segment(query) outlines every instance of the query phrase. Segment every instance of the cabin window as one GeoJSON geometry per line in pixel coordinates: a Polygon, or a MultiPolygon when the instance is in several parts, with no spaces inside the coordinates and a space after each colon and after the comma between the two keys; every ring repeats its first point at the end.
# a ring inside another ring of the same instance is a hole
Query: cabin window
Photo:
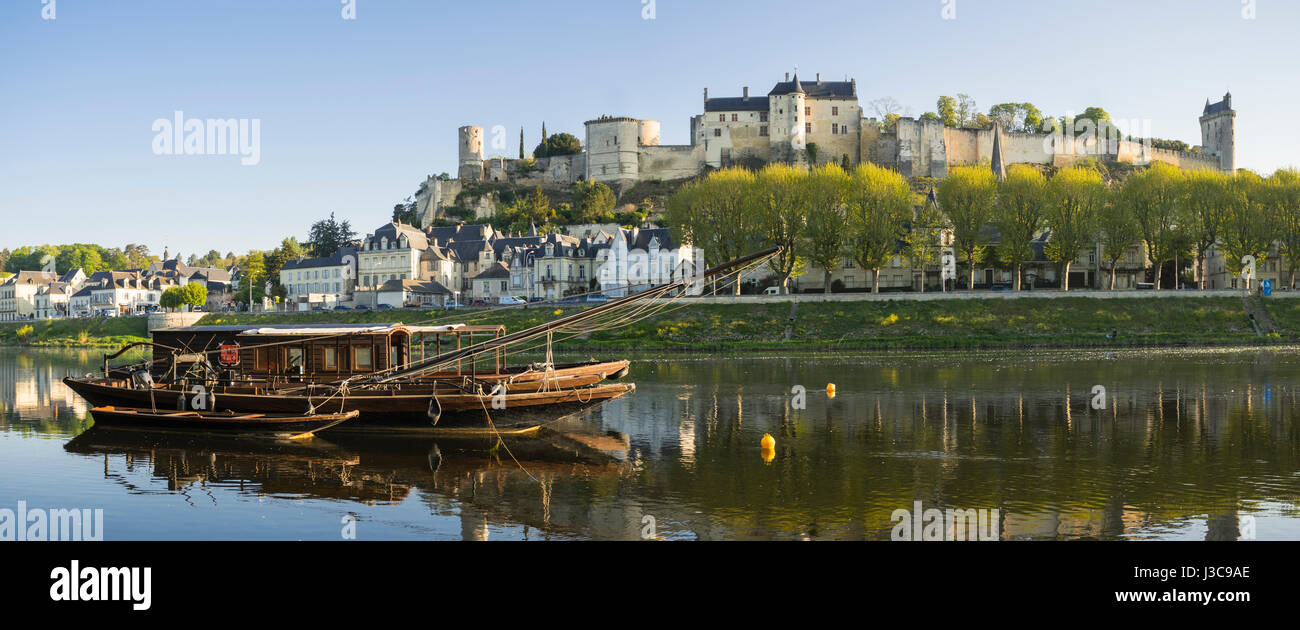
{"type": "Polygon", "coordinates": [[[304,352],[302,348],[286,348],[286,363],[287,371],[293,373],[302,373],[304,367],[303,362],[304,352]]]}
{"type": "Polygon", "coordinates": [[[255,351],[255,369],[259,370],[266,370],[269,362],[270,348],[260,348],[255,351]]]}
{"type": "Polygon", "coordinates": [[[359,370],[368,370],[372,369],[372,352],[371,348],[365,347],[358,347],[353,349],[354,366],[359,370]]]}
{"type": "Polygon", "coordinates": [[[337,348],[331,347],[327,347],[323,349],[323,360],[324,368],[330,370],[337,370],[337,348]]]}

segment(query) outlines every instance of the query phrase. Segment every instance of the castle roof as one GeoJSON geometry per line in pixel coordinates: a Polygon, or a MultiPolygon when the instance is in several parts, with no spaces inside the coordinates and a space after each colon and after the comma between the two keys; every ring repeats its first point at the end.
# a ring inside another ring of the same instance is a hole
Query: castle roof
{"type": "Polygon", "coordinates": [[[1216,103],[1210,103],[1208,99],[1207,100],[1203,114],[1208,115],[1223,112],[1227,112],[1232,111],[1231,106],[1230,93],[1225,96],[1224,100],[1216,103]]]}
{"type": "Polygon", "coordinates": [[[817,81],[804,84],[800,82],[796,73],[792,81],[778,82],[768,96],[786,95],[792,93],[803,93],[809,98],[856,98],[856,84],[852,81],[817,81]]]}
{"type": "Polygon", "coordinates": [[[712,98],[705,101],[705,112],[724,111],[768,111],[770,106],[770,99],[766,97],[726,97],[722,98],[712,98]]]}

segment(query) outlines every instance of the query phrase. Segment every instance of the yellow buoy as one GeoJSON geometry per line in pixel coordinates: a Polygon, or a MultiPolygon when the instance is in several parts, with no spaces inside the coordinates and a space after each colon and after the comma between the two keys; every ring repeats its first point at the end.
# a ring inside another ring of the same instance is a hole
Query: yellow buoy
{"type": "Polygon", "coordinates": [[[762,448],[761,451],[761,457],[765,464],[769,464],[773,461],[775,457],[775,453],[774,449],[770,448],[762,448]]]}
{"type": "Polygon", "coordinates": [[[769,434],[765,433],[761,440],[760,445],[762,449],[766,450],[770,450],[774,449],[775,445],[775,441],[773,437],[769,434]]]}
{"type": "Polygon", "coordinates": [[[836,394],[836,385],[833,383],[829,383],[826,388],[826,391],[829,398],[834,398],[836,394]]]}

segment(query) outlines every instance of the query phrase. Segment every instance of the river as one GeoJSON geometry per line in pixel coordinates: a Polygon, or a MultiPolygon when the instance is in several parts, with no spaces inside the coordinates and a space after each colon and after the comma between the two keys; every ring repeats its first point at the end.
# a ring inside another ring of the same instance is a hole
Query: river
{"type": "Polygon", "coordinates": [[[61,377],[97,370],[99,352],[0,348],[0,508],[102,509],[104,540],[369,540],[523,539],[890,540],[904,510],[995,510],[1000,539],[1300,539],[1300,419],[1295,412],[1300,358],[1297,348],[999,353],[876,354],[863,356],[673,357],[635,360],[630,377],[638,391],[555,425],[560,440],[520,438],[469,441],[327,432],[299,444],[93,429],[86,403],[60,383],[61,377]],[[776,441],[770,452],[759,447],[765,433],[776,441]]]}

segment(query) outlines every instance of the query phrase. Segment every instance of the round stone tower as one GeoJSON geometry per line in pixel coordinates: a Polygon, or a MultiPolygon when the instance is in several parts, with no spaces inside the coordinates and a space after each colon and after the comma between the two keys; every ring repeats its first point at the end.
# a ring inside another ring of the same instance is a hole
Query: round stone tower
{"type": "Polygon", "coordinates": [[[642,137],[642,120],[626,117],[607,117],[586,122],[587,144],[587,174],[590,181],[600,181],[637,180],[639,171],[639,149],[642,137]]]}
{"type": "Polygon", "coordinates": [[[777,162],[796,162],[805,159],[807,117],[805,112],[806,104],[806,96],[796,72],[792,81],[780,84],[770,96],[770,161],[777,162]]]}
{"type": "Polygon", "coordinates": [[[484,159],[483,146],[484,129],[480,126],[461,126],[459,130],[459,166],[458,177],[463,180],[478,181],[483,180],[483,163],[484,159]]]}
{"type": "Polygon", "coordinates": [[[1205,153],[1219,157],[1221,170],[1231,173],[1235,171],[1235,122],[1236,112],[1232,108],[1231,95],[1229,91],[1220,103],[1211,103],[1207,100],[1203,114],[1200,120],[1202,132],[1202,146],[1205,153]]]}

